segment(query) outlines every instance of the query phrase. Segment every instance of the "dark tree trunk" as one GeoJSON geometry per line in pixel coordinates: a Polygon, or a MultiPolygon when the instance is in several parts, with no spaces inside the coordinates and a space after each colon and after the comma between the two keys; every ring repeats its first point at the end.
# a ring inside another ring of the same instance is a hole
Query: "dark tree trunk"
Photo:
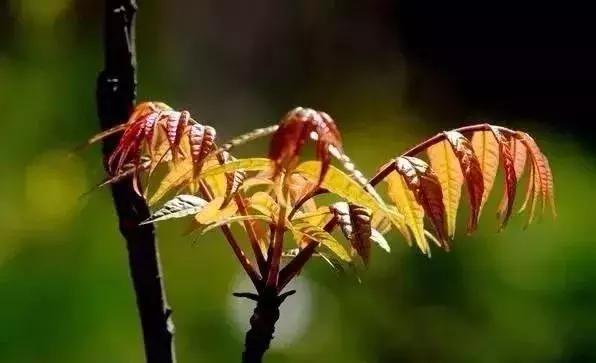
{"type": "MultiPolygon", "coordinates": [[[[170,318],[171,311],[166,302],[161,276],[159,256],[155,236],[154,226],[150,224],[139,226],[140,222],[148,218],[150,213],[145,200],[134,192],[131,183],[125,182],[112,184],[112,194],[119,222],[120,230],[127,244],[130,272],[136,295],[136,300],[141,322],[147,363],[172,363],[176,361],[172,346],[174,328],[170,318]]],[[[105,0],[104,36],[105,68],[100,74],[97,81],[97,108],[102,129],[108,129],[127,120],[134,106],[136,94],[136,70],[134,24],[136,5],[135,0],[105,0]]],[[[116,145],[117,138],[109,137],[103,144],[104,164],[116,145]]]]}
{"type": "Polygon", "coordinates": [[[280,295],[277,292],[266,289],[259,294],[245,293],[236,293],[235,296],[249,299],[258,302],[250,320],[250,329],[247,333],[245,339],[245,349],[242,355],[242,363],[261,363],[265,352],[269,349],[275,329],[275,325],[280,316],[279,308],[285,299],[296,292],[291,290],[280,295]]]}
{"type": "Polygon", "coordinates": [[[274,333],[275,328],[275,324],[279,318],[279,300],[275,297],[268,298],[264,297],[260,297],[256,307],[250,320],[250,329],[247,333],[245,339],[245,349],[242,355],[242,363],[261,363],[263,355],[268,349],[274,333]]]}

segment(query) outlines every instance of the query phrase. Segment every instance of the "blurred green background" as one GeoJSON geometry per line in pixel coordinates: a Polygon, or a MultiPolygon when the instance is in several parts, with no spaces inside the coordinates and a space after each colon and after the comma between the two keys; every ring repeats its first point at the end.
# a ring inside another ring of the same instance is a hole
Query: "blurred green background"
{"type": "MultiPolygon", "coordinates": [[[[508,64],[485,63],[487,78],[442,65],[455,60],[418,50],[441,49],[439,42],[426,48],[401,25],[417,22],[402,10],[418,14],[419,27],[424,27],[426,10],[408,8],[404,2],[272,1],[256,2],[155,0],[139,2],[138,25],[139,100],[163,100],[176,108],[187,108],[199,119],[216,127],[221,139],[276,121],[284,112],[297,105],[310,106],[330,112],[342,129],[347,152],[369,176],[384,161],[436,131],[456,127],[480,118],[528,131],[541,145],[553,168],[559,217],[554,224],[549,216],[523,231],[523,217],[515,217],[507,230],[496,234],[495,206],[500,193],[500,180],[483,215],[480,232],[470,238],[463,231],[466,212],[460,212],[459,233],[451,253],[436,250],[429,260],[394,235],[388,237],[394,251],[389,255],[374,251],[372,266],[359,283],[353,276],[337,274],[318,261],[312,261],[298,282],[298,294],[288,300],[267,362],[596,362],[596,253],[594,219],[596,165],[592,145],[576,130],[578,119],[563,117],[577,111],[567,97],[557,109],[559,84],[581,93],[573,83],[552,83],[555,77],[583,80],[571,61],[542,72],[525,57],[513,57],[508,64]],[[548,86],[542,98],[531,92],[548,86]],[[517,58],[528,68],[514,68],[517,58]]],[[[103,177],[98,146],[69,157],[76,146],[98,130],[94,99],[95,78],[102,65],[100,22],[102,13],[101,1],[49,0],[0,0],[0,99],[2,126],[0,149],[0,362],[143,362],[142,346],[123,242],[119,235],[109,193],[103,189],[83,198],[79,197],[103,177]]],[[[215,231],[200,237],[181,237],[181,223],[160,225],[158,233],[167,290],[176,326],[176,347],[179,362],[238,362],[252,304],[230,297],[247,283],[226,244],[215,231]]],[[[511,54],[487,40],[482,54],[511,54]]],[[[240,155],[265,153],[264,143],[242,149],[240,155]]],[[[472,47],[448,47],[450,54],[475,54],[472,47]]],[[[573,100],[587,108],[594,93],[573,100]]],[[[532,53],[538,59],[547,47],[532,53]]]]}

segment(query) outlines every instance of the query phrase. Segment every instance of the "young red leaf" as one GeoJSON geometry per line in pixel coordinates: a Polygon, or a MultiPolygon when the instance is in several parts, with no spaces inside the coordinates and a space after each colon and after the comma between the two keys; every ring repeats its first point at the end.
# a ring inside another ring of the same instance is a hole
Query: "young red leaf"
{"type": "Polygon", "coordinates": [[[138,160],[140,157],[140,150],[143,137],[144,125],[141,121],[133,124],[125,130],[118,144],[108,160],[109,170],[112,175],[118,174],[124,164],[129,163],[138,164],[138,160]]]}
{"type": "Polygon", "coordinates": [[[200,124],[194,124],[190,126],[189,135],[189,139],[193,169],[193,175],[196,179],[200,173],[206,158],[215,146],[216,130],[210,126],[204,126],[200,124]]]}
{"type": "Polygon", "coordinates": [[[269,154],[269,158],[275,162],[275,176],[282,170],[280,169],[291,167],[297,162],[299,154],[305,142],[311,138],[311,133],[316,134],[316,153],[317,159],[321,161],[321,169],[319,179],[319,184],[321,183],[329,168],[330,162],[329,146],[333,146],[340,151],[342,147],[341,137],[337,128],[333,120],[325,113],[306,108],[299,107],[287,113],[282,119],[277,130],[273,135],[270,143],[269,154]]]}
{"type": "Polygon", "coordinates": [[[154,112],[147,116],[145,120],[144,128],[143,132],[149,155],[152,157],[153,155],[155,127],[162,115],[162,112],[154,112]]]}
{"type": "Polygon", "coordinates": [[[552,171],[548,160],[544,154],[543,157],[546,169],[547,188],[548,194],[548,201],[550,205],[553,217],[554,219],[557,216],[555,203],[554,192],[554,183],[552,171]]]}
{"type": "Polygon", "coordinates": [[[187,130],[188,124],[190,120],[190,113],[187,111],[182,111],[179,118],[177,128],[175,132],[175,137],[173,145],[171,147],[173,160],[175,161],[177,160],[177,156],[180,150],[180,145],[183,136],[187,130]]]}
{"type": "Polygon", "coordinates": [[[172,111],[167,114],[166,122],[165,126],[167,138],[171,148],[174,150],[174,147],[177,137],[178,126],[181,115],[181,113],[177,111],[172,111]]]}
{"type": "Polygon", "coordinates": [[[443,204],[443,199],[442,190],[438,178],[425,162],[417,158],[405,156],[406,157],[398,157],[395,161],[395,169],[399,174],[403,176],[408,187],[414,194],[419,204],[423,207],[433,226],[437,233],[438,238],[442,245],[447,247],[447,233],[445,219],[445,208],[443,204]]]}
{"type": "Polygon", "coordinates": [[[533,219],[535,211],[535,206],[539,197],[541,198],[542,208],[542,212],[544,213],[547,201],[551,201],[552,205],[554,199],[553,195],[552,174],[548,165],[545,157],[540,150],[533,138],[526,133],[521,132],[517,132],[516,136],[524,145],[528,150],[532,164],[532,177],[530,182],[533,183],[532,189],[533,193],[531,200],[531,207],[529,213],[528,225],[533,219]]]}
{"type": "Polygon", "coordinates": [[[117,132],[123,131],[118,143],[107,161],[109,174],[115,175],[119,174],[124,165],[130,163],[138,165],[140,161],[141,151],[144,141],[149,145],[152,138],[152,131],[159,114],[164,111],[170,110],[169,106],[159,102],[145,102],[136,106],[134,110],[126,123],[117,126],[109,130],[102,132],[90,139],[89,143],[97,142],[117,132]]]}
{"type": "Polygon", "coordinates": [[[516,193],[517,179],[517,174],[515,168],[515,160],[510,147],[510,143],[504,135],[495,127],[491,125],[490,127],[493,134],[499,145],[500,160],[503,167],[504,177],[504,182],[505,190],[498,211],[498,217],[501,220],[499,230],[505,227],[510,217],[512,211],[516,193]]]}
{"type": "Polygon", "coordinates": [[[371,215],[369,210],[350,203],[339,202],[334,204],[330,207],[331,211],[334,215],[344,235],[350,242],[355,251],[362,259],[365,265],[368,265],[370,258],[370,252],[372,231],[371,222],[371,215]]]}

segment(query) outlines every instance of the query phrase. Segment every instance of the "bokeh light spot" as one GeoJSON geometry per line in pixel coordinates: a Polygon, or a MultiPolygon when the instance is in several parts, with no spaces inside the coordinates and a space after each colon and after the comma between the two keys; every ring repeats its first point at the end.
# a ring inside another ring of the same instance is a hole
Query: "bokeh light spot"
{"type": "Polygon", "coordinates": [[[43,3],[37,0],[11,0],[11,7],[14,14],[17,15],[23,24],[29,26],[50,26],[71,6],[72,0],[44,0],[43,3]]]}

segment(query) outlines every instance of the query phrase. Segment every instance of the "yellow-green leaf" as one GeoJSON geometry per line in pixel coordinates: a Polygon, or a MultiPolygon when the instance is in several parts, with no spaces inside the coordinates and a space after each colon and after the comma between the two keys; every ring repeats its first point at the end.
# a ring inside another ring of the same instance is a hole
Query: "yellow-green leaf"
{"type": "MultiPolygon", "coordinates": [[[[364,190],[362,186],[355,181],[346,174],[334,166],[331,165],[321,185],[321,187],[352,203],[371,209],[373,211],[387,211],[387,208],[382,201],[377,200],[370,194],[364,190]]],[[[294,170],[312,181],[317,182],[320,174],[321,162],[315,161],[308,161],[301,164],[294,170]]]]}
{"type": "Polygon", "coordinates": [[[292,219],[293,222],[300,221],[308,223],[317,226],[321,226],[328,220],[331,215],[331,212],[327,206],[323,206],[316,209],[315,211],[306,213],[298,212],[292,219]]]}
{"type": "Polygon", "coordinates": [[[430,163],[438,178],[443,191],[443,202],[445,206],[447,224],[448,236],[453,238],[456,227],[456,220],[457,212],[461,195],[461,190],[463,182],[463,176],[458,159],[456,157],[449,142],[445,140],[428,148],[427,151],[430,163]]]}
{"type": "Polygon", "coordinates": [[[171,190],[177,187],[179,187],[191,180],[192,174],[192,163],[181,163],[171,164],[171,168],[164,178],[162,179],[158,188],[155,192],[150,198],[148,202],[149,205],[153,205],[160,200],[171,190]]]}
{"type": "Polygon", "coordinates": [[[427,255],[430,251],[429,246],[424,233],[424,208],[418,203],[414,194],[407,186],[402,176],[393,171],[385,179],[388,185],[388,189],[387,192],[390,198],[396,205],[400,213],[403,214],[406,224],[412,233],[417,244],[421,251],[427,255]]]}
{"type": "Polygon", "coordinates": [[[297,241],[299,241],[305,237],[319,243],[324,246],[340,259],[344,261],[351,261],[350,255],[343,245],[339,242],[330,234],[320,227],[311,225],[307,223],[302,222],[294,224],[291,231],[293,232],[297,241]]]}
{"type": "Polygon", "coordinates": [[[225,219],[219,221],[215,223],[211,224],[201,231],[202,235],[203,234],[215,228],[228,224],[235,222],[253,221],[258,220],[262,220],[267,222],[272,223],[272,221],[270,217],[262,215],[248,215],[244,216],[243,215],[239,216],[235,216],[225,219]]]}
{"type": "Polygon", "coordinates": [[[203,178],[214,175],[233,172],[238,170],[251,171],[256,171],[265,170],[274,166],[273,162],[269,159],[265,158],[250,158],[248,159],[240,159],[231,161],[223,165],[220,165],[206,169],[201,172],[200,177],[203,178]]]}
{"type": "Polygon", "coordinates": [[[211,201],[195,216],[195,220],[201,224],[205,225],[206,224],[216,223],[216,222],[227,219],[233,216],[237,211],[238,207],[233,201],[226,206],[222,209],[219,208],[223,205],[224,197],[216,197],[211,201]]]}
{"type": "Polygon", "coordinates": [[[479,216],[492,189],[496,176],[499,165],[499,144],[494,135],[491,131],[478,131],[473,134],[472,141],[472,146],[480,164],[480,167],[482,171],[484,184],[484,190],[482,200],[478,214],[479,216]]]}
{"type": "Polygon", "coordinates": [[[258,192],[250,197],[248,206],[264,215],[271,217],[274,220],[276,220],[280,212],[280,207],[278,203],[268,194],[264,192],[258,192]]]}

